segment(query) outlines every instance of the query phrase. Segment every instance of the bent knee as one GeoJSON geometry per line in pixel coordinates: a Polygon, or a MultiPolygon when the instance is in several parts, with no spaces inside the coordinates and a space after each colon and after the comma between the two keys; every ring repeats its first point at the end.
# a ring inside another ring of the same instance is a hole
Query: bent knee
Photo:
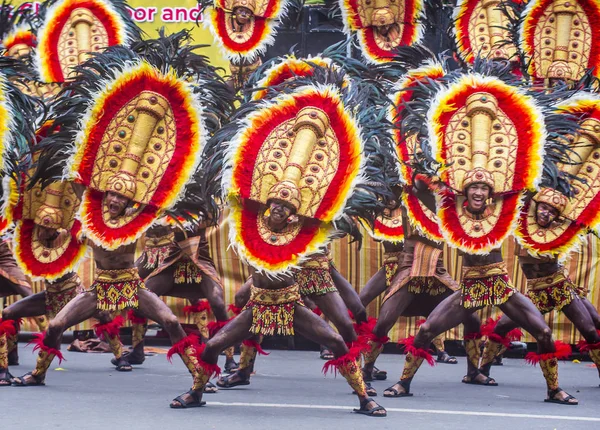
{"type": "Polygon", "coordinates": [[[539,343],[546,343],[552,342],[552,331],[549,327],[545,326],[536,336],[536,338],[539,343]]]}
{"type": "Polygon", "coordinates": [[[176,330],[179,325],[179,322],[176,316],[172,314],[171,315],[165,318],[163,322],[165,330],[168,331],[176,330]]]}

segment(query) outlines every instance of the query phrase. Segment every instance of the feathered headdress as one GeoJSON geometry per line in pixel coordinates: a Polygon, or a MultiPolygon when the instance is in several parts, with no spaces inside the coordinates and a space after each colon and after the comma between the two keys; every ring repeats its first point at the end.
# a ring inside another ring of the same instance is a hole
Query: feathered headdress
{"type": "Polygon", "coordinates": [[[550,255],[565,254],[576,247],[590,230],[597,231],[600,224],[600,216],[597,209],[600,201],[600,98],[594,93],[580,93],[565,101],[558,106],[563,115],[573,116],[579,120],[580,128],[571,134],[569,140],[565,143],[566,149],[558,152],[562,157],[554,157],[554,164],[545,170],[545,180],[540,191],[525,206],[519,220],[516,236],[520,243],[533,255],[550,255]],[[543,227],[536,222],[536,204],[542,202],[555,208],[559,214],[559,218],[549,226],[543,227]]]}
{"type": "Polygon", "coordinates": [[[197,173],[204,146],[210,134],[232,107],[232,97],[221,80],[203,57],[194,53],[187,31],[134,44],[131,48],[115,46],[93,57],[75,69],[76,77],[67,83],[62,96],[51,106],[55,115],[52,133],[40,143],[43,150],[33,182],[54,179],[74,180],[88,188],[83,196],[80,213],[84,234],[98,245],[111,249],[133,242],[163,211],[170,210],[180,203],[183,212],[193,208],[181,203],[185,195],[190,203],[203,201],[203,196],[190,197],[188,186],[197,173]],[[123,196],[131,202],[124,215],[114,218],[109,216],[105,195],[110,192],[123,196]]]}
{"type": "Polygon", "coordinates": [[[37,33],[38,44],[34,59],[41,82],[63,82],[73,77],[73,71],[74,67],[84,62],[94,53],[102,52],[107,47],[118,45],[127,45],[140,39],[140,30],[131,19],[124,0],[50,0],[43,3],[39,12],[42,24],[37,33]]]}

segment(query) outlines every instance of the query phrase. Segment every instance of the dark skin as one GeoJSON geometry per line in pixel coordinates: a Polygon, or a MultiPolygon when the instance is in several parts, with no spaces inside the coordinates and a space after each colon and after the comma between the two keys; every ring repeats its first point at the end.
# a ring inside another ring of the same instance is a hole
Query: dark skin
{"type": "MultiPolygon", "coordinates": [[[[551,330],[546,323],[543,317],[531,301],[519,292],[515,292],[504,304],[498,306],[502,312],[537,339],[539,353],[548,353],[555,352],[554,343],[551,330]]],[[[462,304],[462,298],[461,291],[457,291],[444,300],[432,311],[427,320],[421,327],[414,340],[415,347],[425,349],[436,336],[458,325],[482,307],[466,309],[462,304]]],[[[467,210],[475,215],[483,213],[486,207],[485,203],[491,196],[491,188],[484,184],[476,184],[465,190],[467,201],[467,210]]],[[[486,265],[502,261],[501,250],[495,250],[487,255],[464,255],[464,265],[469,267],[486,265]]],[[[435,211],[435,203],[432,207],[430,203],[435,202],[432,196],[421,200],[431,209],[435,211]]],[[[561,391],[553,397],[562,400],[568,396],[567,392],[561,391]]],[[[417,182],[417,189],[423,190],[428,188],[426,184],[417,182]]],[[[399,383],[393,386],[400,392],[406,391],[399,383]]]]}
{"type": "MultiPolygon", "coordinates": [[[[103,322],[104,316],[98,311],[96,293],[89,291],[79,295],[67,304],[50,323],[44,339],[44,344],[49,347],[59,349],[63,332],[68,328],[95,316],[103,322]]],[[[159,323],[169,335],[171,341],[173,345],[183,339],[186,335],[177,318],[163,301],[155,293],[141,288],[138,292],[138,313],[145,318],[151,319],[159,323]]],[[[135,253],[136,243],[119,248],[114,251],[108,251],[98,247],[94,247],[94,259],[97,267],[104,270],[113,270],[135,268],[135,253]]],[[[109,206],[110,216],[123,216],[130,201],[123,197],[109,192],[106,196],[106,202],[109,206]],[[121,208],[119,213],[114,212],[117,205],[121,208]]],[[[34,376],[29,375],[19,378],[15,378],[15,383],[22,385],[28,385],[36,382],[34,376]]]]}
{"type": "MultiPolygon", "coordinates": [[[[327,346],[334,354],[336,358],[348,353],[348,349],[341,335],[334,332],[328,324],[304,306],[295,304],[294,330],[310,340],[327,346]]],[[[252,312],[249,308],[243,311],[221,330],[207,343],[201,358],[205,363],[216,364],[220,353],[228,347],[237,344],[250,337],[250,328],[252,324],[252,312]]],[[[272,201],[269,205],[269,216],[266,222],[273,231],[278,232],[283,230],[293,215],[293,209],[277,201],[272,201]]],[[[277,279],[273,279],[251,268],[252,282],[256,288],[275,290],[287,287],[294,283],[293,275],[283,275],[277,279]]],[[[378,406],[377,402],[371,401],[366,404],[365,409],[370,410],[378,406]]],[[[374,414],[385,414],[384,410],[374,412],[374,414]]],[[[358,396],[361,402],[368,397],[358,396]]]]}
{"type": "MultiPolygon", "coordinates": [[[[594,321],[585,304],[587,300],[576,297],[572,302],[561,309],[565,316],[571,321],[587,342],[592,343],[596,343],[600,342],[600,336],[597,331],[594,321]]],[[[519,258],[520,265],[526,278],[533,279],[551,275],[562,269],[556,258],[537,258],[530,256],[519,258]]],[[[540,226],[545,228],[550,226],[558,217],[559,213],[557,209],[545,203],[539,202],[536,208],[536,221],[540,226]]],[[[504,337],[509,331],[519,327],[519,325],[506,315],[503,315],[496,327],[494,332],[504,337]]],[[[484,370],[489,372],[489,368],[484,370]]]]}
{"type": "MultiPolygon", "coordinates": [[[[175,284],[174,279],[175,265],[173,265],[152,278],[144,279],[150,274],[148,269],[144,268],[142,262],[139,262],[138,269],[141,277],[145,280],[145,284],[148,289],[159,296],[177,297],[186,299],[193,305],[203,298],[207,299],[211,307],[213,313],[217,321],[226,321],[228,316],[224,300],[223,291],[222,287],[214,280],[208,276],[203,276],[199,284],[193,283],[175,284]]],[[[143,359],[144,349],[144,344],[140,342],[128,357],[143,359]]],[[[171,231],[170,227],[164,227],[153,227],[148,233],[157,236],[162,236],[167,234],[171,231]]],[[[200,228],[196,233],[205,241],[206,228],[200,228]]]]}
{"type": "MultiPolygon", "coordinates": [[[[7,320],[16,320],[20,318],[37,317],[42,316],[46,314],[46,293],[44,291],[26,297],[9,306],[2,311],[2,319],[7,320]]],[[[37,226],[38,237],[44,242],[46,246],[50,247],[52,242],[59,237],[59,230],[37,226]]],[[[0,379],[4,378],[8,373],[8,369],[0,369],[0,379]]],[[[11,385],[10,381],[4,381],[0,380],[0,385],[11,385]]],[[[70,276],[70,273],[55,282],[59,282],[63,279],[70,276]]]]}
{"type": "MultiPolygon", "coordinates": [[[[449,289],[445,293],[435,296],[411,293],[407,288],[402,288],[393,295],[381,306],[378,320],[373,332],[378,337],[386,336],[400,317],[429,315],[441,302],[453,293],[449,289]]],[[[363,304],[368,305],[367,299],[373,300],[386,289],[386,278],[385,267],[382,267],[368,282],[364,293],[360,292],[363,304]]],[[[405,238],[404,244],[395,244],[383,241],[385,252],[397,252],[401,250],[412,252],[417,242],[425,239],[418,235],[405,238]]],[[[466,332],[478,332],[480,327],[480,321],[477,315],[471,314],[464,322],[466,332]]],[[[400,194],[401,190],[397,190],[397,200],[390,202],[389,210],[395,210],[399,209],[400,194]]],[[[375,363],[365,363],[363,374],[372,374],[375,363]]],[[[469,373],[472,377],[477,378],[478,371],[468,361],[469,373]]],[[[392,282],[402,282],[401,276],[409,277],[398,272],[392,282]]],[[[408,222],[405,215],[402,223],[408,222]]],[[[388,389],[385,393],[393,394],[388,389]]]]}
{"type": "Polygon", "coordinates": [[[247,8],[243,7],[236,7],[232,12],[232,26],[235,32],[243,32],[254,16],[251,10],[247,8]]]}

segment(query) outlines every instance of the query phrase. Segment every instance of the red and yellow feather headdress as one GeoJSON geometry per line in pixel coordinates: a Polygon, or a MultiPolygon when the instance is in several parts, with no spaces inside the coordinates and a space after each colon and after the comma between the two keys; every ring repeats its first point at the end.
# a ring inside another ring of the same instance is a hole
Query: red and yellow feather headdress
{"type": "MultiPolygon", "coordinates": [[[[393,103],[388,110],[388,120],[396,125],[393,131],[401,181],[412,188],[413,170],[411,166],[414,153],[416,141],[414,135],[405,140],[401,125],[402,112],[405,103],[411,100],[414,87],[424,80],[436,80],[442,78],[446,73],[441,64],[431,62],[410,72],[398,82],[391,97],[393,103]]],[[[404,192],[402,196],[402,202],[407,211],[408,219],[412,226],[427,238],[439,242],[443,239],[436,215],[421,203],[419,199],[410,192],[404,192]]]]}
{"type": "Polygon", "coordinates": [[[442,166],[441,179],[453,191],[445,193],[438,203],[438,216],[442,233],[450,245],[471,253],[486,253],[498,247],[501,243],[514,229],[521,205],[521,192],[525,190],[535,190],[541,177],[543,149],[546,133],[543,113],[532,97],[496,78],[467,74],[437,93],[428,112],[429,141],[431,145],[431,151],[442,166]],[[494,204],[488,206],[482,218],[469,216],[465,206],[466,198],[463,194],[465,188],[478,181],[488,185],[496,197],[494,204]]]}
{"type": "Polygon", "coordinates": [[[43,23],[37,33],[38,44],[34,58],[41,82],[63,82],[72,77],[72,69],[90,57],[89,53],[98,53],[110,46],[129,44],[136,37],[137,29],[129,17],[125,4],[120,0],[61,0],[48,7],[45,11],[43,23]]]}
{"type": "Polygon", "coordinates": [[[368,62],[377,64],[389,61],[394,55],[394,49],[400,46],[409,46],[419,42],[423,36],[423,26],[421,22],[423,18],[424,0],[377,0],[373,2],[369,0],[339,0],[339,5],[342,12],[345,31],[351,35],[356,31],[363,56],[368,62]],[[384,27],[390,30],[386,33],[381,32],[384,27]]]}
{"type": "Polygon", "coordinates": [[[300,264],[307,255],[315,252],[328,242],[328,237],[333,231],[333,222],[343,215],[346,202],[361,179],[364,160],[361,133],[356,120],[348,111],[341,93],[336,87],[329,85],[312,85],[298,88],[291,92],[264,103],[244,119],[230,146],[225,166],[230,166],[223,174],[223,189],[232,207],[230,240],[242,258],[260,270],[275,273],[285,271],[300,264]],[[267,203],[274,199],[285,203],[294,209],[300,221],[292,223],[281,233],[272,232],[265,223],[265,213],[268,209],[267,203]]]}
{"type": "Polygon", "coordinates": [[[530,0],[524,12],[521,27],[521,45],[529,65],[529,74],[538,79],[580,80],[587,71],[593,69],[593,75],[600,78],[600,4],[597,0],[530,0]]]}
{"type": "Polygon", "coordinates": [[[276,27],[282,15],[286,9],[286,0],[215,0],[214,5],[206,11],[207,17],[205,24],[218,42],[220,48],[226,58],[231,61],[239,62],[240,58],[251,64],[262,54],[275,41],[276,27]],[[238,8],[244,8],[250,11],[251,15],[247,23],[241,25],[237,24],[235,12],[238,8]]]}
{"type": "Polygon", "coordinates": [[[562,177],[569,177],[572,195],[569,199],[558,191],[544,188],[534,197],[532,202],[527,203],[521,215],[516,233],[517,240],[532,254],[553,256],[559,254],[566,254],[577,247],[589,230],[598,231],[600,224],[600,166],[600,99],[596,94],[582,93],[564,102],[558,108],[579,118],[580,130],[569,143],[571,152],[569,155],[571,162],[567,164],[559,164],[558,169],[563,173],[562,177]],[[559,209],[559,219],[547,228],[542,228],[535,220],[536,203],[541,201],[559,209]]]}

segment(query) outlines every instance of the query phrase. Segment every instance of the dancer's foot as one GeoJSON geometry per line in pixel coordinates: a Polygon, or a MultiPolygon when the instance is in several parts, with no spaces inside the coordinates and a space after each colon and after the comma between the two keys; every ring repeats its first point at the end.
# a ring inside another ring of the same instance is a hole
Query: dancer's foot
{"type": "Polygon", "coordinates": [[[212,383],[210,381],[208,382],[207,382],[204,388],[204,393],[206,393],[213,394],[218,392],[218,388],[212,383]]]}
{"type": "Polygon", "coordinates": [[[371,398],[367,397],[360,401],[360,408],[352,410],[356,413],[369,416],[378,417],[383,417],[387,416],[387,412],[384,407],[381,406],[371,398]]]}
{"type": "Polygon", "coordinates": [[[12,381],[13,385],[18,386],[41,386],[45,385],[45,375],[36,376],[29,372],[20,377],[13,378],[12,381]]]}
{"type": "Polygon", "coordinates": [[[548,397],[544,401],[549,403],[553,403],[569,405],[578,405],[578,400],[573,396],[569,394],[563,390],[559,387],[554,390],[548,390],[548,397]]]}
{"type": "Polygon", "coordinates": [[[8,369],[0,369],[0,387],[3,386],[9,386],[12,384],[12,380],[13,378],[8,369]]]}
{"type": "Polygon", "coordinates": [[[436,362],[440,363],[453,364],[457,364],[458,362],[456,358],[457,357],[451,356],[445,351],[441,351],[437,354],[437,358],[436,362]]]}
{"type": "Polygon", "coordinates": [[[390,397],[394,398],[399,397],[411,397],[414,395],[410,393],[410,386],[405,384],[401,381],[398,381],[397,383],[390,387],[385,390],[383,396],[386,397],[390,397]]]}
{"type": "Polygon", "coordinates": [[[116,360],[116,364],[112,363],[116,366],[116,370],[122,372],[127,372],[132,371],[132,367],[128,360],[124,357],[126,356],[121,356],[120,358],[116,360]]]}
{"type": "Polygon", "coordinates": [[[216,385],[221,388],[232,388],[237,386],[250,385],[250,378],[245,375],[242,372],[238,371],[226,376],[221,376],[217,381],[216,385]]]}
{"type": "Polygon", "coordinates": [[[479,372],[477,374],[471,375],[465,375],[462,380],[463,383],[467,384],[487,386],[498,386],[498,383],[494,379],[479,372]]]}
{"type": "Polygon", "coordinates": [[[170,407],[176,409],[180,409],[198,407],[204,406],[207,402],[202,401],[202,392],[198,390],[189,390],[189,391],[177,397],[171,402],[170,407]]]}
{"type": "Polygon", "coordinates": [[[333,360],[335,357],[333,353],[329,350],[325,348],[320,351],[320,358],[323,360],[333,360]]]}

